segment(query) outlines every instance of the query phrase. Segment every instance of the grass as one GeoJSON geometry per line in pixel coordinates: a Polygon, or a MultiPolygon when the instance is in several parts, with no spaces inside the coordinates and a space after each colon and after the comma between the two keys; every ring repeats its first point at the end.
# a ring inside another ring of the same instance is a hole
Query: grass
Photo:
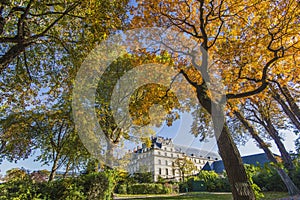
{"type": "MultiPolygon", "coordinates": [[[[195,200],[201,199],[202,200],[231,200],[233,196],[229,193],[219,193],[199,192],[193,192],[195,193],[190,193],[178,195],[171,195],[173,196],[167,195],[143,195],[145,196],[139,195],[117,195],[118,199],[130,199],[141,200],[145,199],[156,200],[195,200]]],[[[263,200],[272,200],[280,198],[287,197],[288,195],[287,193],[279,192],[268,192],[264,193],[265,197],[263,200]]]]}

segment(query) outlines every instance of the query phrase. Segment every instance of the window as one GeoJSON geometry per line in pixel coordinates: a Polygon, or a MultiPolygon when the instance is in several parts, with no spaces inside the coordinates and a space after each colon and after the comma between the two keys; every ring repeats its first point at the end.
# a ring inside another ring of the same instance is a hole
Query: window
{"type": "Polygon", "coordinates": [[[165,153],[165,156],[167,156],[167,153],[165,153]]]}
{"type": "Polygon", "coordinates": [[[161,175],[161,168],[159,168],[159,175],[161,175]]]}
{"type": "Polygon", "coordinates": [[[170,175],[168,173],[168,169],[166,167],[166,175],[170,175]]]}
{"type": "Polygon", "coordinates": [[[160,166],[161,164],[161,160],[159,158],[158,163],[160,166]]]}
{"type": "Polygon", "coordinates": [[[161,154],[158,150],[158,155],[162,155],[161,154]]]}
{"type": "Polygon", "coordinates": [[[175,176],[175,169],[172,170],[173,176],[175,176]]]}
{"type": "Polygon", "coordinates": [[[167,148],[165,146],[164,150],[167,151],[167,148]]]}
{"type": "Polygon", "coordinates": [[[168,161],[166,159],[165,164],[168,165],[168,161]]]}
{"type": "Polygon", "coordinates": [[[173,154],[171,154],[171,157],[173,157],[173,154]]]}

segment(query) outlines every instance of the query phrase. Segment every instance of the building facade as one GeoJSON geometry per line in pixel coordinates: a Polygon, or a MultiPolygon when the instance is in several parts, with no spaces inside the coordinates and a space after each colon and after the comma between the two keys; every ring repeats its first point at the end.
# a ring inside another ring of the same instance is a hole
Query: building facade
{"type": "Polygon", "coordinates": [[[144,143],[141,147],[137,147],[131,154],[131,160],[127,166],[127,169],[130,174],[145,172],[151,172],[153,176],[154,181],[156,181],[161,177],[166,179],[178,181],[182,178],[181,170],[179,168],[174,162],[178,159],[188,159],[194,163],[195,169],[190,175],[196,174],[204,167],[207,162],[212,162],[220,159],[218,154],[195,148],[192,148],[180,145],[177,145],[173,143],[172,139],[168,138],[158,137],[151,137],[151,147],[147,147],[144,143]]]}

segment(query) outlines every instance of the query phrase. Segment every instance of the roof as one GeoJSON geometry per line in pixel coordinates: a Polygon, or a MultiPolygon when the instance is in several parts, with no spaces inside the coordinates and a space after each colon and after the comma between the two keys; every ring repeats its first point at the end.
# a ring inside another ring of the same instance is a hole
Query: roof
{"type": "MultiPolygon", "coordinates": [[[[244,164],[251,164],[256,166],[260,166],[262,167],[265,163],[270,162],[265,153],[261,153],[259,154],[255,154],[241,157],[244,164]]],[[[203,170],[207,170],[210,171],[214,170],[217,173],[221,173],[225,170],[224,165],[222,160],[218,160],[220,161],[215,161],[212,163],[206,163],[206,164],[203,168],[203,170]]]]}
{"type": "Polygon", "coordinates": [[[185,153],[187,155],[193,155],[197,157],[201,157],[214,160],[216,159],[220,159],[220,155],[215,152],[208,151],[206,150],[193,147],[186,146],[182,145],[174,144],[175,148],[176,151],[185,153]]]}
{"type": "Polygon", "coordinates": [[[176,152],[180,152],[185,153],[185,154],[190,156],[193,155],[197,157],[200,157],[213,160],[217,160],[221,158],[220,157],[218,153],[209,151],[206,150],[193,147],[176,144],[174,144],[170,138],[164,138],[160,136],[156,137],[153,137],[151,138],[152,142],[152,147],[157,148],[162,148],[164,142],[166,142],[169,146],[169,144],[173,145],[176,152]]]}

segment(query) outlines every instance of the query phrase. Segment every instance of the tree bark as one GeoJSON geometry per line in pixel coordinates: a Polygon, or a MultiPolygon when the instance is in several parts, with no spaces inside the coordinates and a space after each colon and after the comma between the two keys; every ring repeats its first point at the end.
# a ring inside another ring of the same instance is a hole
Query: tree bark
{"type": "Polygon", "coordinates": [[[222,105],[214,103],[208,96],[206,96],[205,88],[199,86],[197,89],[197,97],[202,106],[212,115],[213,114],[212,118],[214,126],[214,130],[217,141],[219,152],[224,164],[225,169],[231,186],[233,197],[236,200],[254,200],[255,196],[252,188],[250,184],[238,149],[234,142],[229,130],[227,124],[225,120],[224,111],[222,105]]]}
{"type": "Polygon", "coordinates": [[[288,169],[290,171],[294,170],[294,165],[292,161],[291,157],[287,151],[279,136],[278,132],[274,126],[273,125],[270,119],[263,117],[266,124],[264,124],[264,128],[268,131],[269,135],[271,136],[275,143],[277,147],[281,154],[282,159],[287,170],[288,169]]]}
{"type": "Polygon", "coordinates": [[[261,149],[266,153],[268,159],[275,164],[275,168],[277,172],[281,178],[285,185],[288,191],[289,195],[291,195],[291,196],[300,194],[300,190],[299,189],[293,182],[286,172],[277,165],[278,163],[272,152],[270,150],[265,142],[260,138],[258,133],[255,129],[245,118],[240,112],[236,111],[234,111],[234,113],[248,131],[258,144],[261,149]]]}
{"type": "Polygon", "coordinates": [[[299,107],[294,100],[294,99],[290,93],[288,88],[286,86],[282,86],[284,87],[281,87],[281,90],[287,101],[289,105],[297,117],[299,121],[300,119],[300,109],[299,107]]]}
{"type": "Polygon", "coordinates": [[[230,134],[227,124],[225,124],[219,137],[217,141],[219,152],[222,158],[227,175],[232,187],[232,192],[234,199],[240,200],[245,199],[255,199],[255,197],[250,184],[239,152],[230,134]]]}
{"type": "Polygon", "coordinates": [[[63,174],[63,178],[67,178],[66,177],[70,169],[71,162],[70,159],[67,163],[65,173],[63,174]]]}
{"type": "Polygon", "coordinates": [[[114,160],[114,154],[115,144],[108,140],[107,145],[108,143],[108,147],[106,155],[106,163],[104,163],[108,166],[107,167],[111,169],[111,167],[112,169],[115,163],[114,162],[115,158],[114,160]]]}
{"type": "Polygon", "coordinates": [[[53,180],[54,180],[58,166],[59,159],[59,155],[56,155],[55,159],[54,159],[53,163],[49,177],[49,182],[53,180]]]}

